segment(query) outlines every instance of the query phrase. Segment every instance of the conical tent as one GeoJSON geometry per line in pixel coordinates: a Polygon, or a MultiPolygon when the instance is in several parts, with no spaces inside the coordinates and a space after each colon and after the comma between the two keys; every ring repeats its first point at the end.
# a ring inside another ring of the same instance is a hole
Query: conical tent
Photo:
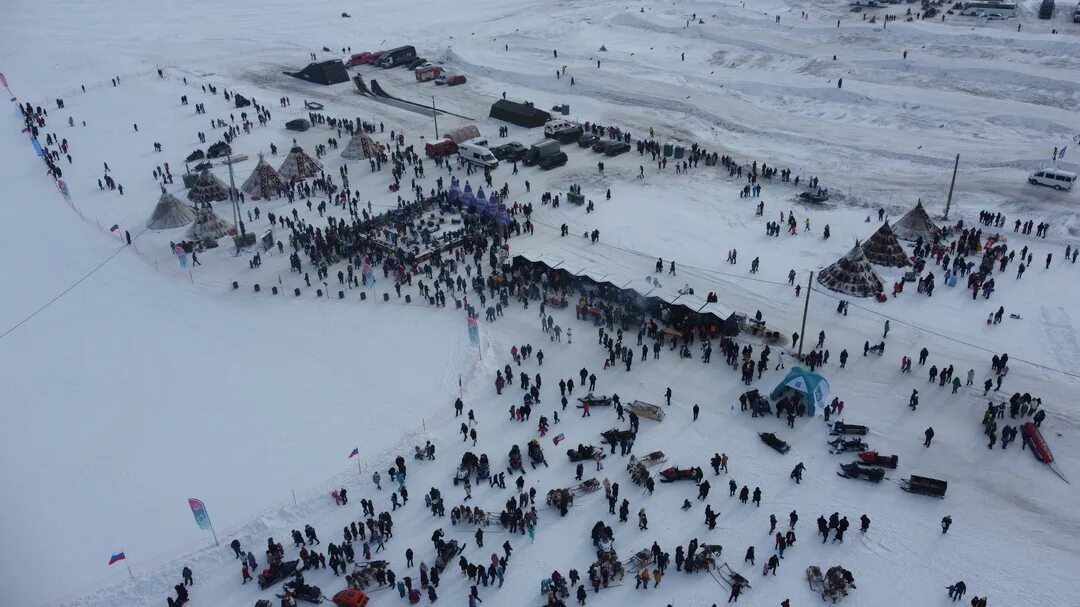
{"type": "Polygon", "coordinates": [[[892,229],[898,239],[910,241],[916,241],[921,237],[924,242],[932,242],[933,238],[940,233],[940,229],[933,222],[920,200],[915,207],[894,224],[892,229]]]}
{"type": "Polygon", "coordinates": [[[241,191],[250,195],[265,198],[275,195],[281,196],[281,192],[285,187],[285,182],[275,169],[266,162],[264,156],[260,153],[258,163],[253,172],[241,187],[241,191]]]}
{"type": "Polygon", "coordinates": [[[159,230],[178,228],[192,223],[196,216],[194,209],[190,206],[185,204],[172,194],[162,188],[162,192],[148,225],[148,229],[159,230]]]}
{"type": "Polygon", "coordinates": [[[910,259],[887,221],[863,244],[863,251],[869,261],[874,264],[889,267],[905,267],[911,265],[910,259]]]}
{"type": "Polygon", "coordinates": [[[874,296],[883,291],[883,284],[864,252],[861,244],[858,243],[846,254],[838,260],[820,271],[818,275],[818,282],[827,288],[831,290],[859,297],[867,297],[874,296]]]}
{"type": "Polygon", "coordinates": [[[295,146],[290,151],[278,171],[283,179],[290,180],[297,178],[302,179],[317,176],[324,166],[319,161],[306,154],[299,146],[295,146]]]}
{"type": "Polygon", "coordinates": [[[774,389],[770,395],[770,399],[777,400],[793,393],[801,396],[806,404],[807,415],[812,417],[818,413],[824,411],[824,407],[828,405],[831,397],[830,387],[828,381],[820,375],[806,370],[800,367],[793,367],[786,376],[774,389]]]}
{"type": "Polygon", "coordinates": [[[227,186],[207,169],[203,169],[193,187],[189,190],[188,195],[189,200],[198,203],[210,203],[218,201],[223,201],[229,199],[227,186]]]}
{"type": "Polygon", "coordinates": [[[341,153],[341,157],[350,160],[360,160],[377,156],[378,152],[378,145],[365,133],[361,131],[357,131],[352,136],[346,147],[341,153]]]}
{"type": "Polygon", "coordinates": [[[230,230],[234,229],[233,225],[220,217],[214,212],[210,205],[198,210],[196,216],[195,222],[188,232],[188,236],[194,240],[199,241],[210,239],[216,240],[227,235],[230,230]]]}

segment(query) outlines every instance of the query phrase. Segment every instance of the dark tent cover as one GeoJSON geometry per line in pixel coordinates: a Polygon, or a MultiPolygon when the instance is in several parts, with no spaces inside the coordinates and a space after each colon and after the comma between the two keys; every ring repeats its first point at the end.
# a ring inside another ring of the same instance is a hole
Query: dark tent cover
{"type": "Polygon", "coordinates": [[[328,60],[324,61],[311,63],[302,70],[297,72],[284,72],[288,75],[318,84],[330,85],[349,81],[349,77],[346,68],[341,60],[328,60]]]}
{"type": "Polygon", "coordinates": [[[515,125],[530,128],[541,127],[552,118],[548,112],[536,108],[530,103],[518,103],[506,100],[498,100],[492,105],[489,116],[515,125]]]}

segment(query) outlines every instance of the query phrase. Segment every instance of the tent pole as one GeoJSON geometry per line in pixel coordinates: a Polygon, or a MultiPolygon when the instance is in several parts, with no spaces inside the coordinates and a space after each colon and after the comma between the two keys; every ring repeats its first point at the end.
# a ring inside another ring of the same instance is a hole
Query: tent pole
{"type": "Polygon", "coordinates": [[[808,311],[809,299],[814,272],[811,270],[807,286],[802,321],[797,356],[801,357],[805,340],[806,323],[808,311]]]}

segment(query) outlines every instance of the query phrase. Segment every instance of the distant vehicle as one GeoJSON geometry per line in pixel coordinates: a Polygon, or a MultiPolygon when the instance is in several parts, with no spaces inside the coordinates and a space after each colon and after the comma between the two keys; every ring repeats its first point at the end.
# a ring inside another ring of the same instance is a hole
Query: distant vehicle
{"type": "Polygon", "coordinates": [[[443,68],[438,66],[428,66],[426,67],[422,67],[415,70],[415,77],[418,82],[425,82],[437,79],[437,78],[443,74],[443,68]]]}
{"type": "Polygon", "coordinates": [[[522,161],[525,166],[533,166],[538,164],[543,158],[560,152],[560,146],[559,142],[553,139],[547,139],[531,146],[522,161]]]}
{"type": "Polygon", "coordinates": [[[362,52],[358,53],[352,54],[346,63],[346,67],[354,67],[371,63],[372,59],[372,52],[362,52]]]}
{"type": "Polygon", "coordinates": [[[600,153],[605,153],[608,141],[601,140],[597,142],[592,146],[592,151],[600,153]]]}
{"type": "Polygon", "coordinates": [[[605,155],[613,157],[629,151],[631,148],[630,144],[620,141],[611,141],[613,142],[608,142],[609,144],[605,150],[605,155]]]}
{"type": "Polygon", "coordinates": [[[296,119],[286,122],[285,127],[288,130],[297,131],[302,132],[308,130],[311,126],[308,120],[304,119],[296,119]]]}
{"type": "Polygon", "coordinates": [[[383,52],[376,63],[377,66],[385,69],[407,64],[417,58],[416,52],[414,47],[410,45],[404,46],[389,50],[383,52]]]}
{"type": "Polygon", "coordinates": [[[999,20],[1004,20],[1007,18],[999,13],[991,12],[991,13],[984,14],[988,21],[999,20]]]}
{"type": "Polygon", "coordinates": [[[1057,190],[1071,190],[1077,178],[1077,174],[1075,173],[1054,168],[1048,168],[1035,171],[1029,175],[1028,182],[1033,185],[1043,185],[1051,187],[1057,190]]]}
{"type": "Polygon", "coordinates": [[[552,137],[561,144],[565,145],[573,143],[579,140],[583,133],[583,131],[579,126],[574,126],[561,129],[555,132],[552,137]]]}
{"type": "Polygon", "coordinates": [[[590,133],[585,133],[580,137],[578,141],[578,145],[583,148],[589,148],[599,141],[599,137],[597,135],[590,133]]]}
{"type": "Polygon", "coordinates": [[[426,58],[418,57],[404,64],[407,69],[415,69],[422,66],[427,63],[426,58]]]}
{"type": "Polygon", "coordinates": [[[524,145],[517,141],[513,141],[508,143],[497,146],[491,149],[492,153],[497,159],[512,162],[520,161],[525,155],[528,152],[524,145]]]}
{"type": "Polygon", "coordinates": [[[460,144],[458,152],[460,157],[467,162],[488,168],[496,168],[499,164],[499,160],[494,156],[490,150],[473,142],[476,140],[471,140],[460,144]]]}
{"type": "Polygon", "coordinates": [[[455,86],[460,85],[466,83],[466,76],[458,74],[453,76],[449,77],[446,82],[448,86],[455,86]]]}
{"type": "Polygon", "coordinates": [[[852,6],[860,7],[864,6],[869,7],[877,7],[881,5],[881,2],[878,0],[853,0],[850,4],[852,6]]]}
{"type": "Polygon", "coordinates": [[[1073,19],[1072,19],[1074,23],[1080,23],[1080,4],[1079,2],[1073,14],[1073,19]]]}
{"type": "Polygon", "coordinates": [[[993,14],[998,16],[998,18],[1007,18],[1015,16],[1017,6],[1015,2],[1008,1],[982,0],[972,1],[963,2],[962,7],[961,14],[966,16],[987,17],[993,14]]]}
{"type": "Polygon", "coordinates": [[[425,152],[427,156],[435,158],[449,156],[458,153],[458,144],[450,139],[445,139],[435,142],[425,144],[425,152]]]}
{"type": "Polygon", "coordinates": [[[190,154],[186,157],[185,162],[194,162],[195,160],[199,160],[205,158],[205,153],[200,149],[196,149],[190,154]]]}
{"type": "Polygon", "coordinates": [[[544,130],[545,137],[552,138],[557,131],[567,128],[576,127],[581,127],[578,123],[572,121],[561,119],[554,119],[545,123],[544,130]]]}
{"type": "Polygon", "coordinates": [[[1052,19],[1055,8],[1055,4],[1054,0],[1043,0],[1039,10],[1038,17],[1045,20],[1052,19]]]}
{"type": "Polygon", "coordinates": [[[567,156],[564,152],[560,151],[545,157],[539,161],[539,167],[544,170],[549,170],[566,164],[568,160],[567,156]]]}

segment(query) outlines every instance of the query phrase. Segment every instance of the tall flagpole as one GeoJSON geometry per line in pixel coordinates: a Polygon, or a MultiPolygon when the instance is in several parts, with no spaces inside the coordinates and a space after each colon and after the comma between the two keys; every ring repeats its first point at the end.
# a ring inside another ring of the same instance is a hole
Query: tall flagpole
{"type": "Polygon", "coordinates": [[[133,581],[135,579],[130,567],[130,566],[126,561],[126,557],[125,560],[125,565],[130,576],[133,581]]]}

